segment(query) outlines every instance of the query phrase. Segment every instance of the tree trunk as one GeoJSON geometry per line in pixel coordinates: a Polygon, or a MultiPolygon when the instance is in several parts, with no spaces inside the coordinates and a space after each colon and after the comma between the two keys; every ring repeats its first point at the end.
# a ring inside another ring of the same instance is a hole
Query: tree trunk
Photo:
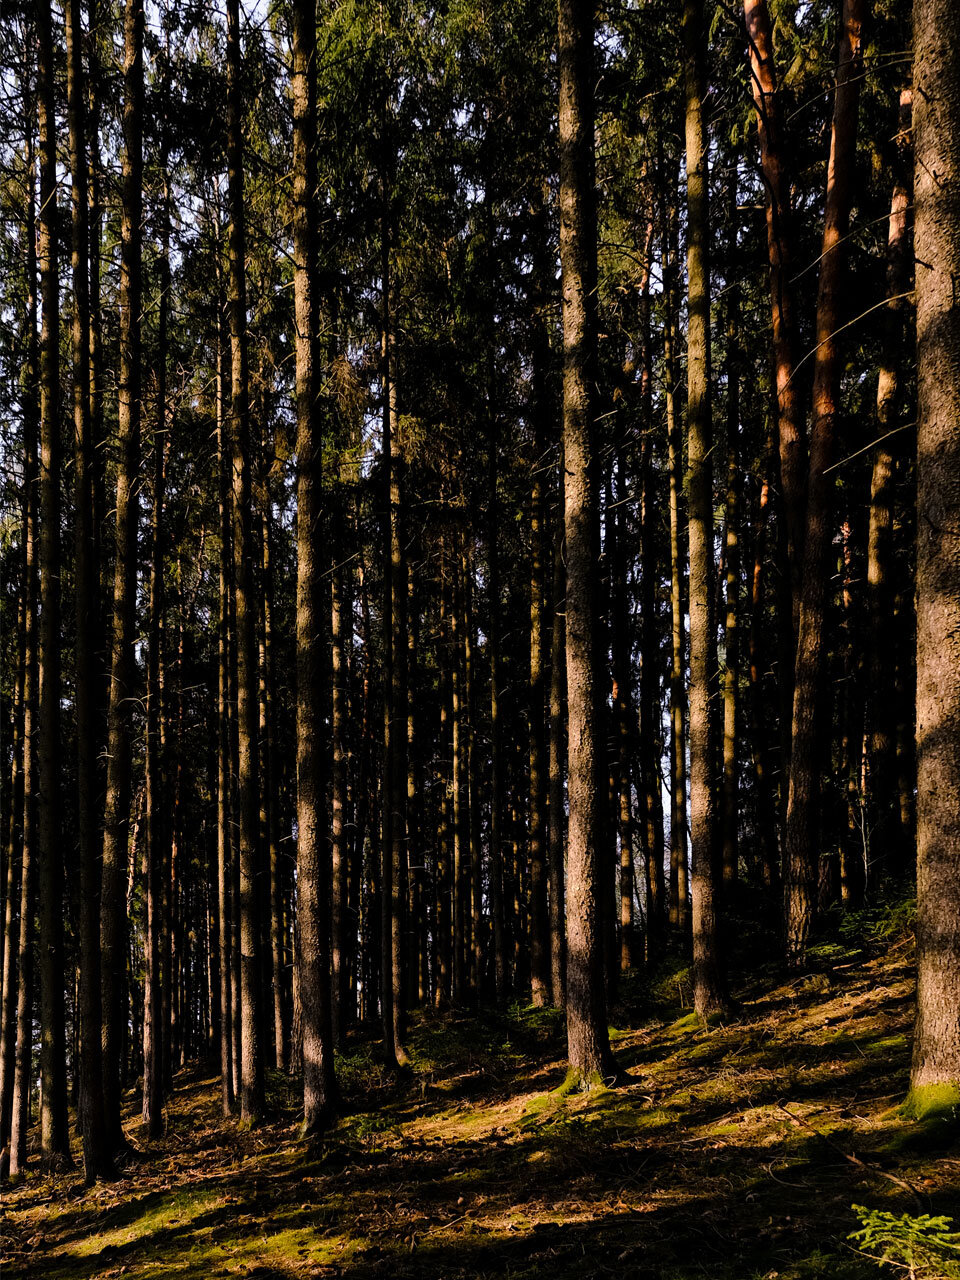
{"type": "Polygon", "coordinates": [[[960,171],[960,12],[947,0],[914,0],[915,245],[918,349],[917,560],[917,840],[918,844],[917,1017],[911,1077],[910,1109],[919,1116],[933,1111],[948,1115],[960,1102],[960,808],[960,416],[960,312],[956,304],[956,283],[960,275],[960,224],[955,197],[960,171]]]}
{"type": "Polygon", "coordinates": [[[26,216],[27,336],[23,375],[24,529],[24,660],[23,719],[23,782],[20,896],[17,947],[18,986],[15,1019],[15,1046],[10,1107],[9,1176],[18,1177],[25,1171],[31,1076],[33,1013],[33,923],[36,843],[36,741],[38,669],[37,641],[38,563],[37,513],[39,468],[38,453],[39,406],[38,399],[39,360],[37,338],[36,181],[32,127],[28,129],[26,168],[28,187],[26,216]]]}
{"type": "Polygon", "coordinates": [[[57,176],[54,56],[50,5],[45,0],[37,6],[39,46],[38,87],[40,176],[39,251],[42,300],[42,320],[40,370],[40,599],[39,645],[40,665],[37,756],[40,947],[41,1105],[41,1154],[44,1165],[71,1164],[68,1133],[64,991],[64,926],[63,903],[64,869],[60,789],[61,679],[60,659],[61,551],[60,543],[61,483],[59,352],[59,298],[57,176]]]}
{"type": "Polygon", "coordinates": [[[594,203],[594,7],[585,0],[558,0],[558,34],[560,173],[560,247],[563,343],[563,438],[565,481],[564,517],[567,555],[566,630],[569,808],[567,907],[567,978],[566,999],[568,1054],[571,1070],[584,1083],[596,1083],[612,1066],[607,1030],[600,922],[600,853],[603,847],[603,798],[602,664],[598,643],[596,585],[599,557],[599,493],[594,442],[593,401],[596,359],[596,217],[594,203]]]}
{"type": "Polygon", "coordinates": [[[88,1184],[111,1173],[111,1161],[104,1128],[102,1065],[100,1037],[101,1019],[99,928],[100,874],[97,812],[100,735],[97,662],[99,643],[99,567],[95,553],[94,441],[91,430],[91,383],[86,136],[86,87],[83,81],[80,0],[69,0],[65,7],[69,136],[72,183],[72,263],[74,303],[72,333],[74,446],[76,507],[75,556],[77,764],[80,891],[79,897],[81,1094],[79,1116],[83,1142],[85,1180],[88,1184]]]}
{"type": "Polygon", "coordinates": [[[757,112],[762,171],[766,193],[766,224],[772,320],[773,351],[776,373],[781,490],[785,523],[794,633],[798,624],[802,557],[807,486],[805,438],[802,389],[794,377],[796,366],[796,337],[791,273],[794,254],[788,151],[776,73],[771,22],[767,0],[743,0],[752,93],[757,112]]]}
{"type": "Polygon", "coordinates": [[[232,452],[233,541],[236,606],[238,721],[238,806],[241,1017],[240,1120],[249,1126],[260,1121],[264,1110],[264,1061],[261,1018],[262,1005],[258,887],[260,858],[258,820],[258,686],[255,626],[256,612],[253,569],[254,539],[252,525],[249,404],[246,339],[245,229],[239,0],[227,0],[227,135],[229,227],[229,299],[232,383],[230,429],[232,452]]]}
{"type": "Polygon", "coordinates": [[[819,854],[818,828],[820,748],[819,703],[825,645],[825,611],[829,557],[833,531],[834,476],[830,473],[839,411],[840,350],[836,338],[841,319],[846,237],[852,201],[859,96],[862,77],[862,25],[867,0],[844,0],[838,58],[837,82],[828,170],[824,231],[817,305],[813,403],[806,532],[804,543],[792,723],[788,801],[785,834],[785,952],[788,968],[802,968],[815,913],[819,854]]]}
{"type": "Polygon", "coordinates": [[[564,818],[565,696],[565,571],[563,552],[563,463],[558,468],[558,518],[553,540],[551,659],[549,701],[548,828],[548,870],[551,983],[554,1005],[565,1008],[564,818]]]}
{"type": "Polygon", "coordinates": [[[912,90],[900,93],[896,168],[888,227],[887,264],[887,303],[877,395],[876,420],[878,441],[873,457],[868,535],[867,582],[870,688],[873,692],[869,713],[869,808],[872,856],[877,865],[901,873],[909,862],[906,835],[901,820],[897,781],[895,667],[895,649],[890,637],[894,627],[893,506],[897,459],[903,452],[898,439],[891,438],[902,428],[898,423],[903,398],[901,368],[905,313],[912,266],[910,250],[910,145],[912,90]]]}
{"type": "Polygon", "coordinates": [[[712,463],[712,414],[710,394],[710,304],[708,182],[708,146],[703,118],[705,39],[703,0],[684,0],[683,15],[688,236],[687,251],[688,289],[688,450],[690,621],[690,736],[693,963],[694,1000],[697,1013],[704,1019],[723,1010],[725,1000],[721,976],[715,886],[715,767],[710,691],[715,676],[712,463]]]}
{"type": "MultiPolygon", "coordinates": [[[[161,946],[162,873],[165,862],[164,762],[161,753],[161,682],[164,597],[163,512],[166,472],[167,427],[166,382],[168,299],[170,283],[169,254],[169,224],[165,201],[162,213],[161,250],[158,266],[158,344],[150,579],[149,586],[145,764],[146,784],[146,837],[144,845],[145,942],[144,950],[143,1093],[142,1119],[152,1138],[161,1135],[163,1090],[161,946]]],[[[164,143],[161,156],[161,172],[166,200],[166,156],[164,143]]]]}
{"type": "Polygon", "coordinates": [[[686,940],[689,926],[688,846],[687,842],[686,695],[686,646],[683,613],[683,578],[684,556],[680,502],[682,490],[682,430],[676,402],[677,373],[675,360],[676,310],[677,217],[674,208],[665,214],[663,266],[665,308],[664,353],[665,407],[668,451],[671,588],[671,660],[670,677],[671,767],[670,790],[670,859],[669,924],[686,940]]]}
{"type": "Polygon", "coordinates": [[[326,661],[323,628],[323,561],[317,545],[321,528],[322,430],[319,414],[316,337],[318,316],[315,125],[317,101],[316,62],[316,9],[313,0],[299,0],[293,7],[294,205],[294,274],[296,333],[297,491],[297,859],[299,911],[298,981],[302,1021],[304,1110],[303,1135],[314,1139],[322,1133],[334,1112],[335,1092],[328,964],[329,908],[329,873],[325,844],[325,752],[318,736],[325,717],[324,676],[326,661]]]}
{"type": "Polygon", "coordinates": [[[724,664],[722,674],[722,702],[723,708],[721,818],[722,843],[721,858],[723,883],[726,888],[735,886],[738,876],[739,781],[737,751],[739,700],[739,605],[741,560],[739,538],[741,478],[739,460],[741,354],[739,348],[740,319],[737,276],[738,262],[736,239],[736,180],[734,176],[731,193],[730,260],[728,265],[727,308],[727,478],[726,491],[724,664]]]}
{"type": "Polygon", "coordinates": [[[495,995],[498,1006],[505,1003],[508,990],[507,946],[505,932],[503,855],[503,828],[502,719],[500,705],[500,627],[501,589],[498,546],[499,530],[497,495],[499,433],[496,413],[488,397],[489,433],[488,449],[487,546],[489,589],[488,649],[490,672],[490,701],[491,785],[489,845],[490,908],[491,914],[495,995]]]}

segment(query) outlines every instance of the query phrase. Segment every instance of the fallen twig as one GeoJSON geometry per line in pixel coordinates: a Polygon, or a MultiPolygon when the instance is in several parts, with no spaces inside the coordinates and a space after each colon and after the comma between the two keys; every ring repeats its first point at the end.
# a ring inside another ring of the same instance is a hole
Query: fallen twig
{"type": "Polygon", "coordinates": [[[792,1112],[779,1101],[776,1106],[795,1123],[808,1130],[845,1159],[845,1160],[866,1173],[882,1178],[898,1186],[912,1195],[920,1209],[925,1209],[927,1205],[926,1200],[916,1188],[906,1180],[879,1168],[846,1151],[830,1138],[801,1116],[792,1112]]]}

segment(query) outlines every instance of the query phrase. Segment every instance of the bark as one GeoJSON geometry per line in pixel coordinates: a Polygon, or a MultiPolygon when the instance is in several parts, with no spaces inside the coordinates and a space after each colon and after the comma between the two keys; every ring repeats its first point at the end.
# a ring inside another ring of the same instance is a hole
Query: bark
{"type": "Polygon", "coordinates": [[[601,793],[604,787],[602,712],[602,665],[598,642],[596,586],[599,558],[599,497],[593,421],[597,334],[595,300],[597,238],[594,199],[594,22],[592,5],[584,0],[558,0],[558,36],[560,175],[559,205],[563,352],[563,438],[565,481],[564,519],[567,555],[566,634],[569,805],[567,907],[567,976],[566,999],[568,1054],[571,1070],[585,1083],[595,1083],[612,1065],[607,1031],[600,923],[600,852],[603,846],[601,793]]]}
{"type": "Polygon", "coordinates": [[[563,463],[558,468],[558,516],[553,542],[551,657],[549,701],[548,828],[548,870],[551,984],[555,1006],[565,1008],[564,860],[565,832],[564,826],[565,690],[565,569],[563,551],[563,463]]]}
{"type": "Polygon", "coordinates": [[[670,925],[685,939],[689,926],[688,849],[687,843],[686,688],[685,682],[686,648],[683,614],[683,582],[684,554],[680,505],[682,486],[682,431],[676,403],[678,379],[675,358],[676,322],[676,213],[672,208],[665,217],[666,229],[663,269],[666,312],[664,330],[664,360],[665,402],[669,481],[669,524],[671,579],[670,755],[671,765],[670,790],[670,883],[668,917],[670,925]]]}
{"type": "Polygon", "coordinates": [[[902,825],[897,782],[897,702],[895,691],[894,602],[894,548],[893,511],[897,461],[903,451],[897,433],[903,397],[901,365],[908,291],[911,276],[910,205],[910,142],[912,90],[903,90],[900,97],[894,183],[888,226],[886,279],[888,299],[884,321],[883,344],[877,391],[876,422],[878,442],[873,457],[868,535],[867,580],[869,687],[874,692],[869,710],[869,812],[872,861],[899,874],[908,862],[907,834],[902,825]]]}
{"type": "Polygon", "coordinates": [[[38,386],[36,219],[35,188],[36,183],[32,127],[27,136],[27,172],[28,190],[26,215],[27,337],[23,378],[24,524],[24,680],[23,703],[23,783],[20,896],[17,947],[18,986],[15,1019],[16,1034],[10,1109],[9,1173],[12,1178],[24,1173],[26,1165],[26,1142],[29,1119],[33,1020],[32,1013],[34,976],[33,955],[33,928],[36,844],[36,746],[38,669],[37,662],[37,602],[39,597],[37,515],[39,467],[38,452],[39,415],[38,386]]]}
{"type": "MultiPolygon", "coordinates": [[[[464,685],[467,721],[467,797],[469,857],[467,902],[468,918],[469,968],[468,979],[472,1000],[479,1000],[482,968],[483,908],[482,881],[482,860],[479,793],[480,787],[479,765],[476,744],[477,705],[475,671],[476,633],[473,605],[474,564],[472,542],[468,546],[465,541],[461,566],[463,576],[464,622],[464,685]]],[[[413,969],[409,972],[411,983],[417,970],[413,969]]]]}
{"type": "MultiPolygon", "coordinates": [[[[736,284],[728,286],[727,339],[727,471],[725,527],[725,591],[724,658],[721,686],[723,713],[721,808],[722,849],[721,854],[723,884],[727,887],[735,885],[738,877],[739,776],[737,755],[739,706],[739,607],[741,559],[739,537],[741,494],[741,482],[739,458],[741,356],[739,348],[739,301],[736,284]]],[[[731,195],[731,248],[728,276],[730,282],[737,281],[736,222],[736,185],[733,181],[731,195]]]]}
{"type": "MultiPolygon", "coordinates": [[[[408,1060],[402,1042],[403,978],[403,929],[405,834],[407,697],[405,627],[406,577],[401,527],[400,461],[397,436],[398,422],[392,344],[392,304],[390,270],[390,222],[387,204],[389,188],[385,177],[382,228],[382,455],[386,505],[384,532],[384,767],[382,820],[381,897],[382,923],[381,960],[381,1007],[385,1055],[390,1066],[404,1066],[408,1060]]],[[[454,957],[460,957],[458,990],[455,958],[455,998],[462,994],[462,953],[458,947],[454,957]]],[[[459,815],[458,811],[457,860],[459,864],[459,815]]],[[[454,802],[459,811],[459,795],[454,802]]],[[[462,927],[457,940],[462,941],[462,927]]]]}
{"type": "Polygon", "coordinates": [[[331,578],[332,700],[331,711],[332,763],[332,803],[331,826],[332,839],[331,954],[331,987],[332,993],[331,1026],[334,1043],[341,1046],[345,1038],[348,961],[346,953],[348,937],[346,926],[348,857],[345,818],[347,803],[347,757],[346,738],[348,714],[348,676],[346,653],[351,624],[344,596],[344,569],[341,563],[345,543],[341,537],[334,540],[334,555],[338,562],[332,567],[331,578]]]}
{"type": "Polygon", "coordinates": [[[539,212],[535,234],[534,296],[532,300],[534,315],[532,386],[534,433],[529,503],[530,507],[528,736],[529,782],[528,852],[530,875],[530,946],[532,1003],[540,1008],[553,1002],[548,919],[545,804],[544,621],[544,484],[548,405],[546,380],[549,357],[549,341],[541,292],[553,263],[546,262],[545,204],[539,212]]]}
{"type": "Polygon", "coordinates": [[[0,1177],[4,1176],[9,1160],[8,1144],[10,1129],[16,1038],[17,943],[19,933],[19,903],[23,840],[24,748],[24,694],[25,688],[27,579],[26,546],[28,497],[24,481],[21,503],[22,558],[17,623],[17,667],[14,694],[9,822],[5,864],[2,957],[2,998],[0,1002],[0,1177]]]}
{"type": "Polygon", "coordinates": [[[55,78],[51,12],[48,2],[37,4],[39,57],[38,80],[40,192],[38,248],[42,299],[42,322],[40,360],[40,584],[39,659],[40,665],[37,758],[38,818],[38,901],[40,921],[40,984],[41,1158],[45,1165],[71,1165],[68,1133],[64,992],[63,848],[60,793],[61,675],[60,653],[61,573],[60,521],[61,513],[60,385],[59,380],[59,286],[55,78]]]}
{"type": "Polygon", "coordinates": [[[97,807],[100,734],[98,683],[100,582],[95,529],[97,514],[94,487],[95,461],[91,419],[91,349],[88,244],[88,196],[86,146],[86,88],[83,75],[79,0],[69,0],[65,7],[69,143],[72,186],[72,278],[74,299],[72,333],[74,449],[76,512],[75,555],[77,770],[80,891],[79,900],[79,991],[81,1096],[79,1114],[83,1144],[85,1181],[89,1184],[113,1171],[105,1133],[100,1035],[101,1021],[99,927],[100,884],[99,839],[97,807]]]}
{"type": "Polygon", "coordinates": [[[721,976],[715,878],[715,766],[710,694],[715,668],[713,589],[712,412],[710,393],[710,299],[707,143],[703,116],[705,41],[703,0],[684,0],[683,17],[687,196],[688,345],[687,382],[690,638],[690,751],[692,876],[691,880],[694,1004],[702,1019],[722,1011],[725,1001],[721,976]]]}
{"type": "MultiPolygon", "coordinates": [[[[162,1108],[163,1091],[161,945],[162,873],[165,862],[164,763],[161,752],[161,743],[164,585],[163,509],[165,493],[167,433],[166,358],[169,280],[169,224],[165,202],[161,215],[161,251],[158,266],[158,364],[156,378],[156,415],[154,429],[154,460],[150,579],[149,583],[145,766],[146,782],[146,835],[144,850],[145,935],[143,1049],[143,1098],[142,1117],[151,1137],[159,1137],[163,1127],[162,1108]]],[[[161,170],[165,183],[166,155],[163,147],[161,170]]]]}
{"type": "Polygon", "coordinates": [[[766,221],[774,364],[776,372],[781,491],[785,523],[794,633],[798,624],[807,486],[805,431],[802,389],[795,379],[797,341],[791,276],[794,257],[794,232],[790,193],[789,148],[776,73],[771,22],[767,0],[743,0],[752,94],[757,112],[762,171],[766,193],[766,221]]]}
{"type": "Polygon", "coordinates": [[[833,525],[834,476],[831,472],[839,410],[840,350],[836,335],[841,323],[846,237],[852,203],[859,95],[862,76],[862,26],[867,0],[844,0],[838,58],[837,81],[828,169],[824,229],[817,306],[812,428],[811,432],[806,532],[804,542],[792,723],[788,799],[785,832],[785,956],[789,968],[802,968],[815,912],[818,876],[819,755],[819,704],[824,655],[826,590],[833,525]]]}
{"type": "Polygon", "coordinates": [[[297,859],[299,910],[298,982],[302,1019],[304,1111],[303,1134],[312,1138],[321,1134],[333,1115],[335,1092],[328,964],[329,908],[329,872],[324,844],[325,816],[324,750],[318,732],[324,721],[325,637],[323,633],[323,570],[326,560],[320,551],[322,433],[319,409],[316,335],[318,316],[315,125],[317,97],[316,66],[316,9],[312,0],[299,0],[293,7],[294,203],[294,273],[296,338],[297,490],[297,859]]]}
{"type": "Polygon", "coordinates": [[[264,1111],[264,1060],[261,1020],[262,1002],[258,889],[260,856],[258,821],[258,685],[255,628],[256,609],[253,570],[254,538],[252,524],[249,400],[246,332],[246,266],[239,0],[227,0],[227,139],[229,227],[229,304],[231,347],[231,403],[232,499],[237,653],[238,803],[240,958],[241,1003],[240,1116],[245,1125],[258,1123],[264,1111]]]}
{"type": "Polygon", "coordinates": [[[948,1115],[960,1100],[960,816],[960,404],[960,312],[956,305],[956,282],[960,276],[960,210],[956,201],[960,174],[960,12],[947,0],[914,0],[914,116],[916,163],[914,186],[918,378],[917,503],[917,890],[917,1017],[911,1080],[913,1110],[941,1110],[948,1115]]]}
{"type": "Polygon", "coordinates": [[[497,490],[499,433],[496,413],[488,398],[490,439],[488,443],[487,546],[489,586],[489,619],[488,648],[490,671],[490,723],[491,781],[489,855],[490,896],[495,994],[498,1006],[505,1003],[508,990],[508,972],[504,901],[503,844],[503,823],[504,801],[502,763],[502,719],[500,705],[500,632],[501,586],[499,563],[499,528],[497,490]]]}
{"type": "MultiPolygon", "coordinates": [[[[641,659],[639,713],[640,744],[639,767],[644,833],[645,866],[644,871],[647,908],[646,960],[655,961],[662,946],[667,914],[662,813],[658,761],[660,754],[660,680],[655,601],[658,566],[655,533],[656,510],[653,456],[652,358],[649,286],[653,229],[652,217],[647,223],[640,305],[641,364],[640,379],[642,438],[640,454],[641,490],[641,598],[641,659]]],[[[621,735],[621,823],[627,816],[631,772],[628,756],[630,722],[629,687],[625,686],[621,735]]],[[[620,478],[619,512],[624,514],[627,491],[626,476],[620,478]]],[[[622,834],[621,843],[626,842],[632,864],[632,840],[622,834]]],[[[617,577],[625,593],[626,566],[617,577]]],[[[620,606],[626,618],[625,594],[620,606]]],[[[628,892],[634,892],[631,875],[628,892]]]]}
{"type": "Polygon", "coordinates": [[[762,635],[765,609],[765,576],[768,522],[770,507],[770,479],[774,466],[775,448],[771,424],[759,493],[753,520],[753,559],[750,581],[750,622],[748,642],[748,666],[750,698],[751,742],[761,880],[765,887],[776,890],[779,886],[779,850],[778,827],[769,751],[768,710],[764,687],[765,654],[762,635]]]}

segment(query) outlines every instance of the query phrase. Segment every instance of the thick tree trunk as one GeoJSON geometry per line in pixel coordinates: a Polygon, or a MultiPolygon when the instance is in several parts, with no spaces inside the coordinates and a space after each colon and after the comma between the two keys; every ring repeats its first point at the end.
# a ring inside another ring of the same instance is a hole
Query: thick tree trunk
{"type": "Polygon", "coordinates": [[[833,519],[834,476],[831,472],[839,410],[840,350],[836,335],[841,323],[846,236],[852,202],[859,94],[862,77],[862,27],[867,0],[844,0],[838,58],[837,82],[827,180],[825,219],[817,307],[812,430],[811,435],[806,532],[804,542],[792,724],[788,801],[785,834],[785,958],[790,969],[802,967],[815,914],[819,853],[818,831],[820,750],[819,702],[825,647],[825,610],[833,519]]]}
{"type": "Polygon", "coordinates": [[[956,283],[960,276],[960,215],[956,196],[960,174],[960,11],[948,0],[914,0],[915,243],[918,351],[917,558],[917,786],[918,898],[917,941],[918,991],[910,1106],[917,1115],[935,1111],[947,1115],[960,1103],[960,816],[960,492],[960,312],[956,304],[956,283]]]}
{"type": "Polygon", "coordinates": [[[705,41],[705,24],[702,0],[684,0],[683,16],[687,193],[688,349],[687,377],[690,639],[690,737],[693,963],[694,1000],[697,1013],[704,1019],[722,1010],[725,1002],[721,975],[715,881],[715,764],[710,692],[715,676],[712,463],[712,413],[710,393],[710,302],[708,184],[708,147],[703,116],[705,41]]]}
{"type": "Polygon", "coordinates": [[[40,670],[37,755],[40,948],[39,956],[40,986],[41,1156],[45,1165],[71,1164],[68,1133],[64,989],[64,924],[63,907],[64,863],[60,791],[61,669],[60,657],[61,571],[60,537],[61,493],[58,221],[54,54],[50,5],[44,1],[37,5],[39,58],[38,78],[40,193],[38,245],[42,300],[40,371],[40,610],[39,635],[40,670]]]}
{"type": "Polygon", "coordinates": [[[316,336],[318,316],[315,128],[317,104],[316,71],[316,10],[314,0],[299,0],[292,8],[294,140],[294,276],[296,333],[297,492],[297,761],[298,983],[302,1021],[304,1110],[303,1135],[315,1138],[325,1130],[336,1102],[329,986],[329,872],[325,843],[325,753],[319,737],[325,716],[324,675],[326,664],[323,619],[323,570],[326,562],[320,551],[322,432],[319,416],[316,336]]]}
{"type": "Polygon", "coordinates": [[[594,442],[593,401],[596,359],[596,219],[594,203],[594,20],[591,0],[558,0],[558,34],[560,174],[560,247],[563,343],[563,439],[565,482],[564,516],[567,556],[566,626],[569,808],[567,906],[567,1033],[570,1067],[583,1083],[596,1083],[612,1066],[607,1030],[600,923],[600,852],[603,847],[603,799],[602,663],[598,643],[596,585],[599,557],[599,492],[594,442]]]}

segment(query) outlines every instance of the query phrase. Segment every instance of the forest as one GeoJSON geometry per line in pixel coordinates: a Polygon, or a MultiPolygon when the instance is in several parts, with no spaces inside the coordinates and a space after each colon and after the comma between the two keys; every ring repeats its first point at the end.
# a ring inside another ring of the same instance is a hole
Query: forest
{"type": "Polygon", "coordinates": [[[0,1264],[10,1280],[184,1277],[635,1277],[639,1280],[956,1280],[960,1270],[960,13],[954,0],[344,0],[1,0],[0,7],[0,1264]]]}

